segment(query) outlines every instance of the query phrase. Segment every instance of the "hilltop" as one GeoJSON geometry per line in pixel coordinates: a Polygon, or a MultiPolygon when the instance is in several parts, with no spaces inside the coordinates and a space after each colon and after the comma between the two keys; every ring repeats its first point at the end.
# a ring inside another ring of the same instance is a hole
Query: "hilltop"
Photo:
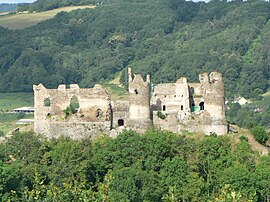
{"type": "Polygon", "coordinates": [[[42,21],[50,19],[54,17],[57,13],[62,12],[68,12],[79,9],[93,8],[96,6],[67,6],[69,7],[64,7],[51,10],[42,12],[34,13],[21,13],[5,15],[6,16],[0,16],[0,26],[10,29],[22,29],[33,26],[42,21]]]}

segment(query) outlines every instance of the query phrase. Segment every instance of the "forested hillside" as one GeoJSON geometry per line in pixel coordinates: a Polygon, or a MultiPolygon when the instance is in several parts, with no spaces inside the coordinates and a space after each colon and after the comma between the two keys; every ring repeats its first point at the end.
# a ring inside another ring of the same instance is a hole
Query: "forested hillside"
{"type": "Polygon", "coordinates": [[[105,136],[93,141],[88,139],[82,140],[71,140],[67,138],[53,139],[49,141],[30,133],[24,134],[17,133],[4,144],[0,144],[0,198],[4,201],[17,201],[38,202],[48,201],[52,202],[65,201],[87,202],[114,201],[130,201],[134,202],[145,201],[158,201],[171,202],[175,201],[214,202],[227,202],[231,201],[240,202],[268,202],[270,195],[270,155],[260,157],[257,153],[253,151],[244,137],[237,144],[228,137],[223,136],[219,137],[213,136],[202,138],[197,134],[195,139],[190,138],[188,133],[186,138],[168,132],[154,131],[148,131],[143,136],[130,131],[125,131],[114,140],[105,136]]]}
{"type": "Polygon", "coordinates": [[[69,13],[61,12],[53,19],[45,21],[33,27],[22,30],[11,31],[3,28],[0,29],[0,92],[31,91],[32,85],[41,82],[48,87],[55,87],[61,83],[79,83],[81,87],[90,87],[107,79],[113,78],[115,73],[124,69],[128,66],[132,66],[135,72],[144,74],[151,73],[154,83],[174,81],[181,76],[185,76],[191,81],[198,81],[198,74],[202,72],[218,71],[222,72],[225,78],[227,97],[231,98],[235,95],[242,95],[246,97],[253,97],[267,90],[270,70],[269,65],[270,24],[269,20],[270,12],[270,4],[262,1],[249,1],[245,2],[237,1],[228,2],[222,1],[213,1],[209,3],[202,2],[198,3],[175,0],[164,1],[154,0],[140,2],[135,0],[130,2],[114,1],[108,2],[93,9],[80,10],[69,13]]]}

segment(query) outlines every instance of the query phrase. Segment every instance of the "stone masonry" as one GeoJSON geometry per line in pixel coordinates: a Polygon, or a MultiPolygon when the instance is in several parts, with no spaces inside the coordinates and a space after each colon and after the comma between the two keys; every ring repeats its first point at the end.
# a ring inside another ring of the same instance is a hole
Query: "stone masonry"
{"type": "Polygon", "coordinates": [[[65,85],[61,85],[56,89],[47,89],[41,84],[33,86],[35,103],[35,114],[34,131],[50,138],[56,138],[62,135],[76,139],[86,137],[92,138],[105,133],[109,134],[114,130],[118,128],[129,128],[141,133],[153,126],[161,129],[179,133],[184,130],[193,131],[200,131],[209,134],[213,132],[219,135],[227,134],[228,130],[228,126],[225,115],[224,92],[224,86],[221,73],[213,72],[209,75],[205,73],[199,75],[200,83],[188,83],[186,78],[180,78],[174,83],[167,83],[159,84],[155,86],[151,97],[150,86],[150,76],[147,75],[146,81],[139,75],[133,75],[129,67],[128,73],[129,79],[129,96],[128,100],[111,100],[107,91],[98,84],[93,88],[82,89],[76,84],[71,84],[68,89],[65,85]]]}

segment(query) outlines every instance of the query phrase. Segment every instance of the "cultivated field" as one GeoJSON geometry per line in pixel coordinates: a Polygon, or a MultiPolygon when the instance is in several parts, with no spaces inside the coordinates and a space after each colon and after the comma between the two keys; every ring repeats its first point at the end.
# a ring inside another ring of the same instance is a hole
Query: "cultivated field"
{"type": "Polygon", "coordinates": [[[32,107],[34,103],[33,102],[33,93],[0,93],[0,135],[2,130],[5,133],[9,132],[14,129],[18,127],[16,124],[17,121],[22,118],[33,118],[33,115],[29,114],[24,114],[8,113],[11,111],[16,108],[23,107],[25,106],[32,107]]]}
{"type": "Polygon", "coordinates": [[[15,14],[0,16],[0,26],[5,27],[11,29],[21,29],[35,25],[40,22],[54,17],[56,14],[62,11],[68,12],[79,9],[91,8],[95,8],[95,6],[68,6],[70,7],[65,7],[52,10],[43,12],[35,13],[25,13],[15,14]]]}

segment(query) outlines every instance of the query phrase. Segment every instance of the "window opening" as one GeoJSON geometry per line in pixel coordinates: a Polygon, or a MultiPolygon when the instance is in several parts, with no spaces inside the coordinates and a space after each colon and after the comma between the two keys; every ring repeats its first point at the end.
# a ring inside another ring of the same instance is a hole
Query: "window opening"
{"type": "Polygon", "coordinates": [[[167,106],[163,105],[163,111],[166,111],[166,107],[167,106]]]}
{"type": "Polygon", "coordinates": [[[200,105],[200,110],[204,110],[204,102],[200,102],[199,107],[200,105]]]}
{"type": "Polygon", "coordinates": [[[97,109],[95,115],[97,118],[101,116],[102,114],[102,110],[101,109],[97,109]]]}
{"type": "Polygon", "coordinates": [[[122,119],[118,119],[118,126],[124,126],[124,120],[122,119]]]}
{"type": "Polygon", "coordinates": [[[135,94],[138,94],[138,90],[136,89],[134,90],[135,94]]]}
{"type": "Polygon", "coordinates": [[[44,106],[49,107],[51,106],[51,102],[50,98],[46,98],[44,101],[44,106]]]}
{"type": "Polygon", "coordinates": [[[74,97],[73,95],[70,101],[70,107],[72,111],[72,113],[74,113],[78,112],[79,106],[80,108],[79,102],[77,96],[74,95],[74,97]]]}
{"type": "Polygon", "coordinates": [[[183,105],[181,105],[181,110],[183,110],[183,105]]]}

